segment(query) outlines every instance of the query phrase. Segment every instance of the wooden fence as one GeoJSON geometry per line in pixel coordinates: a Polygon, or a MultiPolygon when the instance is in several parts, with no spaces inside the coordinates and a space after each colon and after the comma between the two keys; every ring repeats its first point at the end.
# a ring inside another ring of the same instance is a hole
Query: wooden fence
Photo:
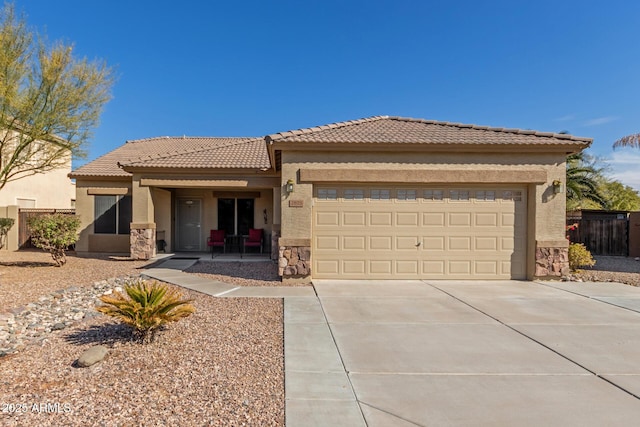
{"type": "Polygon", "coordinates": [[[32,217],[56,213],[75,215],[75,209],[48,209],[26,208],[21,208],[19,211],[19,218],[18,222],[19,228],[19,233],[18,237],[19,241],[19,248],[22,249],[33,247],[30,240],[30,230],[28,226],[28,220],[32,217]]]}
{"type": "Polygon", "coordinates": [[[567,216],[567,227],[577,223],[577,228],[567,231],[567,235],[572,243],[583,243],[590,252],[594,255],[621,256],[628,256],[629,252],[629,222],[628,215],[617,215],[616,217],[604,218],[575,217],[567,216]]]}

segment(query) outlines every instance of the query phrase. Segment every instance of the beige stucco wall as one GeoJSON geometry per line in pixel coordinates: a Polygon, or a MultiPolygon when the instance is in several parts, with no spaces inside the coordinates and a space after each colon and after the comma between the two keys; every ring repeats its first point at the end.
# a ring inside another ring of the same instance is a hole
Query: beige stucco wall
{"type": "Polygon", "coordinates": [[[15,205],[22,207],[32,207],[31,204],[35,204],[34,208],[45,208],[68,209],[73,207],[72,200],[76,199],[75,190],[75,185],[67,175],[71,172],[71,161],[68,166],[64,168],[54,170],[49,172],[26,177],[7,183],[5,187],[0,191],[0,206],[15,205]]]}
{"type": "MultiPolygon", "coordinates": [[[[464,152],[456,153],[437,152],[431,153],[399,152],[382,151],[378,152],[304,152],[282,151],[281,200],[282,241],[287,245],[297,241],[303,242],[311,239],[312,227],[313,182],[300,182],[300,170],[315,170],[319,169],[332,170],[335,176],[340,176],[335,170],[363,171],[361,175],[371,182],[376,179],[376,171],[416,171],[416,176],[428,176],[432,183],[441,170],[443,178],[449,180],[456,176],[461,185],[474,183],[465,179],[464,174],[447,174],[446,171],[487,171],[500,178],[494,171],[544,171],[545,183],[528,183],[528,226],[529,254],[535,253],[536,242],[563,241],[565,234],[565,194],[554,195],[552,184],[555,179],[565,183],[565,153],[468,153],[464,152]],[[288,194],[283,190],[288,179],[293,179],[295,183],[294,193],[288,194]],[[418,171],[433,171],[432,174],[418,173],[418,171]]],[[[528,270],[532,274],[535,262],[534,256],[528,256],[530,263],[528,270]]],[[[380,179],[388,179],[389,173],[380,174],[380,179]]]]}
{"type": "MultiPolygon", "coordinates": [[[[164,239],[166,243],[165,252],[172,252],[172,235],[171,231],[172,217],[172,196],[170,191],[158,188],[154,188],[151,193],[153,199],[155,215],[156,233],[164,231],[164,239]]],[[[158,234],[156,239],[159,239],[158,234]]]]}

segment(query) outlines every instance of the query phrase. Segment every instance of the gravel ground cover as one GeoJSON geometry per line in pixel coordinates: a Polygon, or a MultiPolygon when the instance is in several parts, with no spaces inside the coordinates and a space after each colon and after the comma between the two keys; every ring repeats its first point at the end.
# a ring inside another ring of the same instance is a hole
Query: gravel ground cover
{"type": "MultiPolygon", "coordinates": [[[[168,326],[150,346],[131,342],[129,330],[104,315],[87,316],[62,330],[55,330],[18,352],[0,358],[0,426],[126,426],[133,425],[156,426],[199,426],[203,425],[238,426],[284,426],[283,305],[281,299],[215,298],[192,291],[181,289],[184,296],[194,299],[196,314],[168,326]],[[109,352],[103,361],[87,368],[77,368],[74,362],[87,349],[97,344],[108,346],[109,352]]],[[[11,305],[22,304],[31,298],[44,299],[69,286],[100,289],[93,283],[118,275],[128,276],[145,262],[105,260],[101,264],[93,258],[78,258],[62,268],[48,267],[47,254],[18,252],[0,254],[0,286],[4,292],[0,298],[24,290],[28,296],[11,296],[11,305]],[[57,271],[69,273],[69,279],[57,271]]]]}
{"type": "Polygon", "coordinates": [[[116,257],[104,254],[98,254],[87,257],[81,257],[72,252],[67,257],[67,264],[62,267],[56,267],[50,255],[42,251],[20,251],[16,252],[0,251],[0,312],[32,302],[59,289],[75,286],[79,287],[90,286],[95,282],[115,277],[122,277],[141,274],[138,270],[151,263],[148,261],[134,261],[124,257],[116,257]]]}
{"type": "Polygon", "coordinates": [[[634,286],[640,286],[640,261],[637,261],[632,257],[593,256],[597,263],[592,267],[583,269],[579,272],[573,274],[574,277],[584,281],[611,282],[616,282],[623,283],[634,286]]]}
{"type": "MultiPolygon", "coordinates": [[[[221,262],[199,261],[184,272],[195,274],[202,277],[227,283],[239,286],[284,286],[278,274],[277,264],[272,261],[248,262],[240,262],[236,261],[226,262],[221,262]]],[[[288,285],[286,286],[310,286],[308,285],[288,285]]]]}

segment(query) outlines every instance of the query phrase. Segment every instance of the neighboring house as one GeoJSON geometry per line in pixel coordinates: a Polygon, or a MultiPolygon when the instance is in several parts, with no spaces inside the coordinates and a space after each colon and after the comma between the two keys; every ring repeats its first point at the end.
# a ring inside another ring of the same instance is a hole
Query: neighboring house
{"type": "Polygon", "coordinates": [[[171,252],[204,251],[210,229],[226,229],[228,234],[243,235],[250,228],[263,228],[272,241],[284,281],[308,281],[314,279],[518,279],[560,275],[567,267],[567,241],[565,237],[565,156],[588,147],[592,139],[526,130],[495,128],[397,117],[381,116],[274,134],[261,138],[155,138],[132,141],[69,174],[77,181],[77,211],[83,221],[81,237],[75,249],[90,252],[128,252],[135,258],[149,259],[156,255],[156,231],[161,231],[171,252]]]}
{"type": "Polygon", "coordinates": [[[68,164],[64,167],[46,172],[24,177],[17,180],[9,182],[0,191],[0,206],[17,206],[23,208],[69,209],[74,207],[76,195],[75,185],[68,176],[71,171],[71,158],[69,158],[68,164]]]}
{"type": "Polygon", "coordinates": [[[13,218],[15,222],[6,237],[6,244],[0,249],[10,251],[18,250],[24,239],[24,228],[21,232],[19,209],[31,208],[44,209],[70,209],[75,207],[76,192],[75,184],[69,177],[71,170],[71,155],[64,166],[53,170],[22,177],[14,181],[8,182],[0,191],[0,217],[6,217],[13,218]]]}

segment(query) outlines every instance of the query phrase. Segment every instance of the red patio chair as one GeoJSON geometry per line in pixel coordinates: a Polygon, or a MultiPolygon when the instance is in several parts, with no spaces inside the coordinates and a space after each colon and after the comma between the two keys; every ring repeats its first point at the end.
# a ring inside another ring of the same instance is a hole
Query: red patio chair
{"type": "Polygon", "coordinates": [[[215,247],[222,247],[224,253],[226,253],[226,239],[224,230],[210,230],[210,237],[207,238],[207,244],[211,249],[212,257],[213,259],[213,251],[215,247]]]}
{"type": "Polygon", "coordinates": [[[243,253],[245,253],[247,247],[254,247],[259,248],[261,254],[263,252],[263,229],[249,229],[249,234],[244,238],[243,249],[243,253]]]}

